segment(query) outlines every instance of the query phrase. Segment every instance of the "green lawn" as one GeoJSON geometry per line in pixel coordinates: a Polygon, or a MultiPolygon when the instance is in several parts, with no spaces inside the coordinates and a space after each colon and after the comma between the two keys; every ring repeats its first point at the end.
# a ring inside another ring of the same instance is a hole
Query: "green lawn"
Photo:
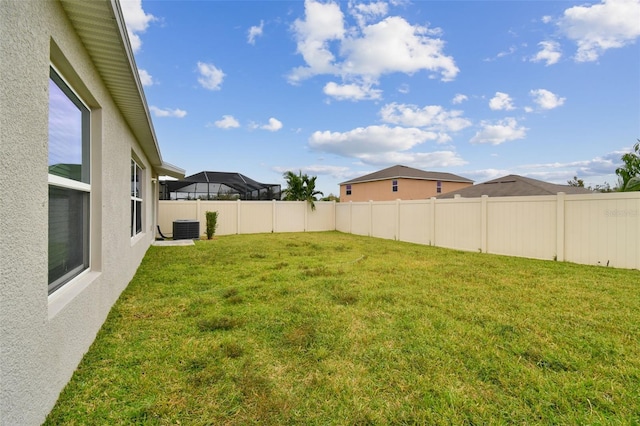
{"type": "Polygon", "coordinates": [[[640,424],[640,272],[456,251],[332,232],[322,233],[224,236],[189,247],[151,247],[136,275],[111,312],[105,324],[47,420],[47,424],[466,424],[640,424]]]}

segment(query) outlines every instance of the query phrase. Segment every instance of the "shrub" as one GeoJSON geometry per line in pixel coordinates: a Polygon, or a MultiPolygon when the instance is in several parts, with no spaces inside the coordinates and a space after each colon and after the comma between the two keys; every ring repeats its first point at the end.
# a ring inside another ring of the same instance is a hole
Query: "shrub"
{"type": "Polygon", "coordinates": [[[215,231],[217,227],[218,212],[216,211],[207,211],[206,214],[206,231],[207,239],[211,239],[215,233],[215,231]]]}

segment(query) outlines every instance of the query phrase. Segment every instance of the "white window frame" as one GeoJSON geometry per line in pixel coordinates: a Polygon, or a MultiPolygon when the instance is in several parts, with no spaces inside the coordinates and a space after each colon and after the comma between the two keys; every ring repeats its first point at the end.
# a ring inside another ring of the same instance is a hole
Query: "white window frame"
{"type": "MultiPolygon", "coordinates": [[[[83,174],[86,167],[87,179],[88,183],[48,173],[48,186],[76,191],[87,194],[86,207],[87,211],[82,224],[82,253],[83,260],[82,264],[68,271],[63,275],[50,283],[48,279],[48,294],[52,294],[76,278],[91,270],[91,241],[90,237],[91,221],[91,110],[60,72],[50,63],[50,79],[82,113],[82,160],[83,174]]],[[[48,221],[52,220],[48,216],[48,221]]]]}
{"type": "Polygon", "coordinates": [[[136,160],[132,156],[131,161],[131,225],[131,238],[135,238],[139,234],[143,233],[144,229],[144,199],[143,195],[144,187],[144,170],[136,160]],[[139,185],[139,189],[137,189],[135,183],[137,178],[139,185]],[[140,223],[136,222],[139,216],[140,223]]]}

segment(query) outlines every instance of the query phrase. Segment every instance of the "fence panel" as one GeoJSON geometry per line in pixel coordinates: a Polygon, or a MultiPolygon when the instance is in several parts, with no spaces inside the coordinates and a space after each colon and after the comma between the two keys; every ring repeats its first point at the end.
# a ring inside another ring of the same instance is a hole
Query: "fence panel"
{"type": "Polygon", "coordinates": [[[371,236],[386,239],[397,239],[397,223],[398,219],[397,217],[398,203],[394,201],[392,202],[382,202],[372,203],[371,208],[371,236]]]}
{"type": "Polygon", "coordinates": [[[399,217],[398,222],[399,224],[398,239],[402,241],[428,245],[432,244],[433,237],[432,233],[431,224],[433,223],[432,210],[433,201],[407,201],[399,203],[399,217]]]}
{"type": "Polygon", "coordinates": [[[487,252],[498,254],[551,260],[556,257],[556,223],[557,219],[556,214],[557,200],[556,196],[534,197],[504,197],[487,199],[487,252]]]}
{"type": "Polygon", "coordinates": [[[307,210],[307,225],[306,230],[311,232],[320,231],[328,231],[336,229],[336,215],[335,211],[336,205],[336,201],[328,201],[326,202],[315,202],[316,210],[311,210],[308,206],[304,206],[307,210]]]}
{"type": "Polygon", "coordinates": [[[481,199],[474,199],[456,198],[457,199],[437,200],[435,207],[435,246],[471,251],[480,251],[482,247],[481,199]]]}
{"type": "Polygon", "coordinates": [[[367,202],[353,202],[351,205],[351,233],[358,235],[371,236],[371,203],[367,202]]]}
{"type": "Polygon", "coordinates": [[[238,233],[242,234],[263,233],[269,233],[273,232],[273,205],[271,201],[244,201],[239,203],[238,233]]]}
{"type": "Polygon", "coordinates": [[[351,209],[352,203],[351,202],[347,203],[337,203],[335,207],[335,230],[346,233],[351,233],[351,209]]]}
{"type": "Polygon", "coordinates": [[[275,202],[275,209],[276,216],[275,221],[275,228],[273,232],[305,232],[305,216],[307,207],[307,203],[304,201],[287,201],[285,202],[275,202]]]}
{"type": "Polygon", "coordinates": [[[198,220],[197,209],[196,203],[193,201],[159,201],[158,222],[160,229],[165,236],[171,236],[173,231],[173,221],[183,219],[198,220]]]}
{"type": "MultiPolygon", "coordinates": [[[[218,213],[216,235],[227,235],[236,234],[238,223],[237,219],[238,213],[239,203],[234,201],[201,201],[200,204],[201,215],[200,213],[201,229],[202,234],[206,232],[206,211],[217,211],[218,213]]],[[[174,201],[169,201],[170,203],[174,201]]]]}
{"type": "Polygon", "coordinates": [[[578,263],[636,269],[640,269],[640,193],[632,199],[628,194],[597,194],[586,196],[567,196],[565,204],[565,229],[566,233],[565,244],[565,260],[578,263]]]}

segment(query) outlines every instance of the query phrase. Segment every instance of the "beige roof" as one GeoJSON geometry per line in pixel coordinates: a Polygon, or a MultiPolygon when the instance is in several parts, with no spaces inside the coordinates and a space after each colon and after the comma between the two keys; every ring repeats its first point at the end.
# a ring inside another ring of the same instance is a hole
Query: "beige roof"
{"type": "Polygon", "coordinates": [[[484,195],[491,197],[520,196],[549,195],[555,195],[559,192],[563,192],[567,194],[580,194],[591,193],[593,192],[585,188],[550,183],[534,179],[512,174],[462,189],[449,192],[435,197],[441,199],[453,198],[458,194],[464,198],[475,198],[484,195]]]}
{"type": "Polygon", "coordinates": [[[413,179],[437,181],[460,182],[474,183],[472,180],[451,173],[439,172],[425,171],[401,165],[396,165],[391,167],[344,182],[340,183],[340,185],[369,182],[374,181],[405,178],[408,179],[413,179]]]}
{"type": "Polygon", "coordinates": [[[90,56],[110,93],[155,170],[160,174],[183,179],[185,171],[162,160],[156,137],[128,37],[124,20],[119,3],[115,0],[61,0],[61,4],[90,56]]]}

